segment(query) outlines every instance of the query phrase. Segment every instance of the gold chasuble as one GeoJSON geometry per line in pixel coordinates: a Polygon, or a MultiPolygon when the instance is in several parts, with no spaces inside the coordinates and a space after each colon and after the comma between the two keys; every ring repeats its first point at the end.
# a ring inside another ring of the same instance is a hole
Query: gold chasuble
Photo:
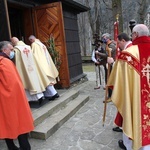
{"type": "Polygon", "coordinates": [[[148,37],[139,37],[137,40],[133,41],[133,46],[132,46],[125,50],[123,50],[116,61],[111,73],[108,81],[107,86],[112,86],[113,88],[113,92],[111,97],[112,101],[116,106],[123,119],[123,123],[122,126],[124,134],[130,138],[132,140],[133,144],[133,150],[137,150],[143,146],[149,145],[150,143],[150,38],[148,37]]]}
{"type": "Polygon", "coordinates": [[[44,72],[48,78],[49,78],[50,82],[51,85],[56,84],[56,79],[58,76],[58,71],[46,47],[46,46],[37,39],[36,38],[35,42],[32,43],[31,48],[32,46],[32,51],[34,55],[36,63],[41,65],[44,72]]]}
{"type": "Polygon", "coordinates": [[[19,73],[23,83],[25,89],[29,91],[31,95],[39,93],[42,93],[46,88],[49,84],[50,83],[48,79],[42,72],[42,71],[39,72],[35,63],[31,49],[32,48],[21,41],[20,40],[14,48],[15,52],[15,61],[16,67],[19,73]]]}

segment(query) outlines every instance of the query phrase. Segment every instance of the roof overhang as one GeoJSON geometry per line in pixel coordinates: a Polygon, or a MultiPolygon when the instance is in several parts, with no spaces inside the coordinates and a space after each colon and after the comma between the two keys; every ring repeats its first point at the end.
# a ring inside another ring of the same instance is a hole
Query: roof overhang
{"type": "Polygon", "coordinates": [[[72,0],[62,0],[62,3],[65,4],[65,5],[73,8],[80,12],[84,12],[90,10],[90,8],[86,7],[86,6],[72,0]]]}
{"type": "Polygon", "coordinates": [[[63,5],[67,6],[74,9],[78,12],[81,13],[79,12],[84,12],[89,10],[89,8],[79,3],[72,0],[7,0],[7,2],[22,6],[27,7],[33,7],[41,5],[55,2],[59,2],[61,1],[63,5]]]}

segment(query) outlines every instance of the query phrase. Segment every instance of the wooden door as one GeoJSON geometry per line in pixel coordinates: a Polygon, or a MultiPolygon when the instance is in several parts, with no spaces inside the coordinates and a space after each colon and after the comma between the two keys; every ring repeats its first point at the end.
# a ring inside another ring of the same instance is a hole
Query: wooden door
{"type": "Polygon", "coordinates": [[[35,34],[33,22],[32,9],[30,8],[26,8],[25,10],[24,8],[23,15],[24,21],[23,19],[24,27],[23,25],[24,29],[24,40],[26,44],[30,45],[31,44],[28,39],[31,34],[35,34]]]}
{"type": "Polygon", "coordinates": [[[56,49],[58,50],[61,55],[62,62],[61,67],[59,71],[59,76],[60,80],[59,84],[61,84],[61,87],[66,88],[68,88],[70,85],[70,80],[68,66],[68,62],[67,55],[65,38],[64,25],[62,7],[62,3],[60,2],[55,2],[57,3],[53,3],[40,6],[34,8],[33,12],[34,16],[34,23],[36,33],[36,37],[37,37],[44,43],[46,43],[50,36],[52,34],[55,40],[56,49]]]}

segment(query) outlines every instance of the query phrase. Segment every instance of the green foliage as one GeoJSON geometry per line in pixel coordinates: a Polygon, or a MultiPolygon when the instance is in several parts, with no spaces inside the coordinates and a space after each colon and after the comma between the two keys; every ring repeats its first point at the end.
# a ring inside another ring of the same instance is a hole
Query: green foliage
{"type": "Polygon", "coordinates": [[[48,51],[51,56],[54,63],[57,69],[59,70],[62,62],[60,53],[58,53],[60,52],[56,50],[55,43],[53,36],[50,36],[49,40],[48,38],[47,47],[48,51]]]}

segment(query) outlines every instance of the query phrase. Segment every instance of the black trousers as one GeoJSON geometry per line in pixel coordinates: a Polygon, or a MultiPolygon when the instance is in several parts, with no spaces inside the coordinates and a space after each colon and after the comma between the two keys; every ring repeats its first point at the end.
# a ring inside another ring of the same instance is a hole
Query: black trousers
{"type": "MultiPolygon", "coordinates": [[[[27,134],[22,134],[18,136],[18,141],[20,146],[20,150],[31,150],[31,147],[28,140],[28,134],[26,133],[27,134]]],[[[16,145],[14,143],[13,139],[5,139],[6,144],[9,150],[17,150],[18,149],[16,145]]]]}

